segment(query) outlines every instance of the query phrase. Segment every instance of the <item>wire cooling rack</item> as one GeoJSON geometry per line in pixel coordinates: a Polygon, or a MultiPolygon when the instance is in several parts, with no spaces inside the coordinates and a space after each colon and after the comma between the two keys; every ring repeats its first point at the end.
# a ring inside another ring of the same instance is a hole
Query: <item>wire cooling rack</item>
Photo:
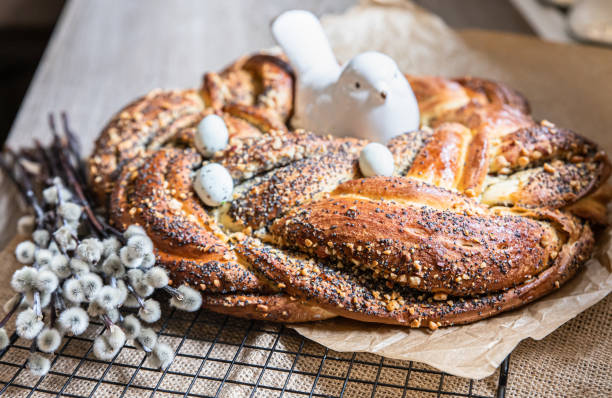
{"type": "Polygon", "coordinates": [[[0,353],[0,395],[22,397],[53,396],[82,397],[150,397],[154,396],[233,397],[471,397],[478,398],[498,396],[503,397],[507,380],[508,358],[502,365],[498,375],[482,380],[470,380],[449,375],[417,362],[392,360],[371,354],[335,352],[305,338],[283,325],[242,319],[216,314],[203,310],[196,313],[187,313],[165,308],[163,318],[153,326],[159,333],[159,339],[171,345],[177,353],[173,364],[164,372],[151,367],[144,353],[127,344],[111,362],[100,361],[93,356],[91,344],[95,336],[103,331],[103,324],[94,322],[82,336],[66,336],[53,360],[50,372],[41,378],[30,375],[26,368],[30,347],[28,342],[13,334],[10,346],[0,353]]]}

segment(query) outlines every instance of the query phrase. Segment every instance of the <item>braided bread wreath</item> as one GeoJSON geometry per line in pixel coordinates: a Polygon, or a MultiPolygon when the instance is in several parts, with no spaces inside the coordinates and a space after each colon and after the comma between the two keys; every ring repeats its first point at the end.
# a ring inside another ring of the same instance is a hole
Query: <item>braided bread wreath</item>
{"type": "Polygon", "coordinates": [[[556,289],[571,278],[590,256],[595,242],[590,225],[605,222],[608,195],[602,186],[611,171],[607,157],[595,144],[573,132],[544,121],[536,122],[530,115],[528,103],[520,94],[498,83],[476,78],[449,79],[407,76],[419,102],[423,129],[395,137],[388,145],[395,159],[394,176],[363,178],[356,163],[365,140],[325,137],[287,127],[293,100],[293,73],[282,56],[258,54],[240,59],[220,73],[206,73],[201,90],[154,91],[128,105],[113,118],[98,139],[89,163],[90,178],[99,202],[106,205],[112,222],[121,229],[134,222],[144,227],[155,243],[158,263],[169,269],[174,285],[187,283],[202,290],[204,306],[214,311],[256,319],[297,322],[341,316],[362,321],[432,328],[472,322],[524,305],[556,289]],[[204,206],[192,188],[193,173],[206,161],[218,162],[229,170],[236,185],[231,202],[215,209],[204,206]],[[198,122],[209,113],[221,116],[229,128],[230,146],[204,161],[192,144],[198,122]]]}

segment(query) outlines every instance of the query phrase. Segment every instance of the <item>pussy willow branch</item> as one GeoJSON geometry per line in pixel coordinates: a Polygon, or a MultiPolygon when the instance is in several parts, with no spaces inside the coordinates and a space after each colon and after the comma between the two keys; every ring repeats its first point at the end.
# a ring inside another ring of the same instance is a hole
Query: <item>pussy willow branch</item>
{"type": "Polygon", "coordinates": [[[82,161],[80,143],[78,139],[71,129],[69,125],[68,117],[65,111],[61,111],[61,116],[63,128],[67,141],[68,148],[72,155],[74,161],[77,166],[75,168],[78,180],[83,188],[84,193],[89,202],[91,202],[87,183],[87,178],[83,167],[82,166],[82,161]]]}
{"type": "MultiPolygon", "coordinates": [[[[62,126],[62,136],[58,131],[54,116],[50,113],[48,121],[53,138],[50,146],[45,147],[39,140],[35,140],[35,148],[21,150],[18,154],[9,149],[5,150],[6,156],[0,156],[0,166],[13,181],[28,204],[34,208],[39,229],[46,222],[56,226],[58,219],[58,213],[46,214],[37,199],[30,175],[20,162],[21,158],[40,164],[40,172],[33,175],[41,187],[51,185],[54,177],[59,177],[75,195],[78,201],[82,206],[86,217],[94,233],[100,237],[106,238],[112,233],[122,244],[126,244],[126,239],[120,231],[113,227],[105,219],[98,219],[93,210],[88,197],[88,186],[80,152],[80,145],[77,137],[71,130],[66,112],[61,112],[62,126]],[[11,159],[11,165],[6,161],[9,155],[11,159]]],[[[144,300],[136,292],[133,286],[126,280],[127,289],[136,299],[140,307],[144,307],[144,300]]],[[[184,298],[180,291],[170,286],[166,286],[162,289],[179,300],[184,298]]],[[[64,306],[63,300],[55,293],[53,298],[55,310],[61,310],[64,306]]],[[[67,254],[52,234],[51,239],[56,242],[63,254],[67,254]]],[[[56,185],[59,201],[62,202],[60,186],[56,185]]]]}
{"type": "MultiPolygon", "coordinates": [[[[73,190],[81,203],[87,216],[87,218],[95,233],[100,236],[107,237],[108,233],[95,215],[85,195],[82,185],[77,176],[77,172],[71,163],[70,158],[70,151],[66,142],[70,140],[62,141],[55,128],[54,118],[50,114],[49,122],[54,138],[52,145],[58,155],[62,171],[66,178],[67,182],[73,190]]],[[[67,126],[67,118],[64,124],[65,129],[67,126]]],[[[71,140],[75,140],[74,135],[71,140]]]]}
{"type": "Polygon", "coordinates": [[[5,153],[8,153],[13,159],[12,168],[8,168],[4,158],[2,158],[2,167],[5,171],[5,172],[17,186],[22,195],[26,201],[35,211],[37,223],[39,228],[43,226],[44,214],[42,207],[38,201],[29,175],[20,162],[20,157],[9,148],[5,148],[5,153]]]}
{"type": "Polygon", "coordinates": [[[52,176],[56,176],[60,174],[59,173],[56,163],[52,159],[47,150],[41,143],[38,139],[35,139],[35,144],[40,160],[43,169],[46,175],[47,184],[52,176]]]}

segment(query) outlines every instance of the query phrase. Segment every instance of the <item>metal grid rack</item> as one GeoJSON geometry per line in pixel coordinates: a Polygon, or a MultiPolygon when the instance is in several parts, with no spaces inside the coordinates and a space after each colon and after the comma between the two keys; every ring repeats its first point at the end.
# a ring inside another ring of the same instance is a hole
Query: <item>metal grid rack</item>
{"type": "Polygon", "coordinates": [[[460,378],[443,373],[420,363],[387,359],[372,354],[335,352],[305,338],[283,325],[235,318],[205,311],[186,313],[166,308],[162,320],[153,326],[159,333],[159,339],[169,344],[175,349],[176,357],[170,368],[162,372],[150,367],[145,354],[127,344],[111,362],[100,361],[93,356],[90,345],[94,337],[104,329],[102,323],[92,323],[84,335],[65,337],[57,353],[53,356],[51,371],[43,378],[31,376],[25,367],[29,352],[29,343],[13,334],[10,346],[0,353],[0,395],[24,397],[43,396],[92,397],[125,396],[134,397],[159,396],[230,397],[430,397],[488,397],[504,395],[508,369],[508,358],[501,366],[499,375],[480,381],[460,378]]]}

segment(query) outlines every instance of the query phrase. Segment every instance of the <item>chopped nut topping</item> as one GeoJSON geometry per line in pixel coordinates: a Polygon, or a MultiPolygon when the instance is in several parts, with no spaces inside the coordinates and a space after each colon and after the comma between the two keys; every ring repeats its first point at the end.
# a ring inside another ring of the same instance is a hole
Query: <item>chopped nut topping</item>
{"type": "Polygon", "coordinates": [[[434,293],[433,299],[437,301],[443,301],[447,299],[447,294],[443,293],[436,293],[435,295],[434,293]]]}
{"type": "Polygon", "coordinates": [[[540,122],[541,126],[542,126],[551,128],[555,126],[553,123],[545,119],[544,119],[540,122]]]}
{"type": "Polygon", "coordinates": [[[547,172],[550,173],[554,173],[555,171],[554,167],[549,164],[550,163],[546,163],[543,165],[543,169],[547,172]]]}
{"type": "Polygon", "coordinates": [[[390,301],[389,301],[386,307],[388,311],[393,311],[399,308],[399,304],[394,300],[390,301]]]}
{"type": "Polygon", "coordinates": [[[501,167],[505,167],[510,165],[510,162],[502,155],[498,155],[495,160],[498,166],[499,165],[501,167]]]}

